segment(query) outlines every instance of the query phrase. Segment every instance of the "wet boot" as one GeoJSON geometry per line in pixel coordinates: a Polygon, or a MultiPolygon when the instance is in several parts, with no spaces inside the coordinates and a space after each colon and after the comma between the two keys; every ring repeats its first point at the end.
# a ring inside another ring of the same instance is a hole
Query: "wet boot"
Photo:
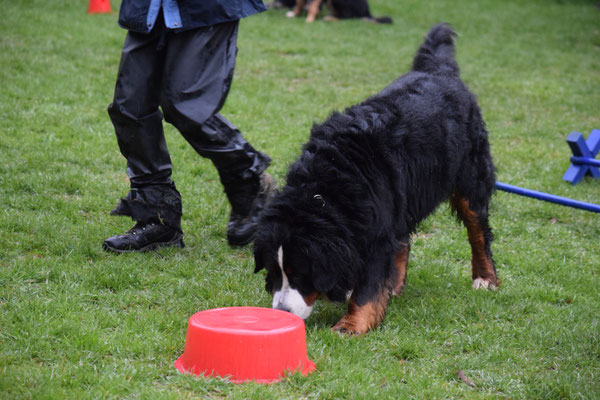
{"type": "Polygon", "coordinates": [[[135,226],[124,234],[110,237],[105,240],[102,246],[104,250],[120,253],[127,252],[141,252],[169,246],[184,247],[181,225],[181,198],[172,181],[169,185],[149,185],[141,187],[133,187],[125,198],[121,199],[117,206],[111,211],[111,215],[117,215],[128,216],[137,222],[135,226]]]}
{"type": "Polygon", "coordinates": [[[251,242],[254,238],[258,217],[266,205],[275,193],[277,185],[274,179],[267,173],[263,172],[258,176],[241,181],[234,185],[230,183],[225,185],[225,191],[232,207],[230,218],[227,228],[227,238],[230,245],[235,246],[242,246],[251,242]]]}
{"type": "Polygon", "coordinates": [[[177,230],[165,225],[155,222],[145,223],[137,222],[133,228],[123,235],[118,235],[107,238],[103,244],[104,251],[110,251],[118,253],[137,252],[149,251],[162,247],[174,246],[184,248],[183,238],[183,234],[177,230]]]}

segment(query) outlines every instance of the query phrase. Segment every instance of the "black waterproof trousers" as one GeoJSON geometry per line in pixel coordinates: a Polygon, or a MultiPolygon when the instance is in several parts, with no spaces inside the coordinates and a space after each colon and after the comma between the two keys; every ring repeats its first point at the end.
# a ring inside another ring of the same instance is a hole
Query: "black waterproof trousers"
{"type": "Polygon", "coordinates": [[[252,147],[233,124],[219,114],[229,91],[235,66],[238,20],[198,29],[175,33],[167,29],[160,15],[156,27],[148,34],[128,32],[124,45],[113,100],[108,109],[116,134],[121,153],[127,160],[127,171],[132,188],[111,213],[115,215],[126,215],[137,221],[159,221],[181,231],[181,197],[171,179],[172,166],[163,131],[162,118],[176,127],[198,154],[211,160],[217,169],[226,192],[232,191],[245,180],[256,179],[269,166],[270,158],[252,147]]]}

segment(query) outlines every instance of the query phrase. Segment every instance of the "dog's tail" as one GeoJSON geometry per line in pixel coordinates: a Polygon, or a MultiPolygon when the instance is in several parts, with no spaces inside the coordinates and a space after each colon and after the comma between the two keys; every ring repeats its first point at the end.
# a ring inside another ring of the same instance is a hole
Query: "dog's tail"
{"type": "Polygon", "coordinates": [[[455,76],[459,76],[459,68],[455,58],[455,54],[454,41],[456,34],[449,24],[442,23],[436,25],[428,32],[423,43],[418,50],[413,62],[413,71],[420,71],[435,74],[439,74],[455,76]]]}

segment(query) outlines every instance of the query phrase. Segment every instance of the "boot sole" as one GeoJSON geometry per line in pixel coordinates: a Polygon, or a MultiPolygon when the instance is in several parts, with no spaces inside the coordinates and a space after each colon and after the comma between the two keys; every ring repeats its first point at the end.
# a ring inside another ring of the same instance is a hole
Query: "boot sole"
{"type": "Polygon", "coordinates": [[[120,254],[121,253],[138,253],[150,251],[155,250],[162,247],[175,247],[184,248],[183,235],[179,235],[172,240],[168,242],[158,242],[152,243],[139,249],[120,249],[110,246],[105,243],[104,242],[102,246],[103,250],[120,254]]]}
{"type": "Polygon", "coordinates": [[[254,240],[255,235],[253,233],[252,236],[247,239],[239,241],[233,240],[228,236],[227,239],[230,246],[237,246],[239,247],[244,246],[250,243],[254,240]]]}

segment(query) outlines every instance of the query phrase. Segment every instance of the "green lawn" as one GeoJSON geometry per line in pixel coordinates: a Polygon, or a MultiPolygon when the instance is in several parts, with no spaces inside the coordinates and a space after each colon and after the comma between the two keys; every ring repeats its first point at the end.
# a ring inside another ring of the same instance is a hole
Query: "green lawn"
{"type": "MultiPolygon", "coordinates": [[[[406,291],[390,303],[384,324],[364,338],[342,338],[328,330],[346,311],[343,305],[320,303],[306,323],[308,354],[318,369],[306,378],[296,374],[275,385],[232,384],[216,379],[198,379],[179,374],[172,365],[183,351],[187,319],[197,311],[221,306],[270,306],[262,273],[254,275],[251,248],[233,249],[226,245],[225,228],[230,210],[212,163],[198,157],[171,126],[165,130],[174,165],[174,179],[183,196],[185,249],[115,256],[101,251],[103,238],[131,228],[130,219],[110,217],[108,212],[128,190],[128,180],[106,109],[111,99],[125,32],[116,25],[119,1],[113,1],[113,14],[87,16],[85,0],[22,0],[1,2],[0,52],[0,398],[60,399],[65,398],[333,398],[368,399],[391,398],[455,398],[600,399],[600,215],[498,192],[492,201],[491,222],[496,238],[493,248],[502,285],[497,292],[470,290],[470,252],[465,233],[444,206],[423,224],[414,238],[406,291]],[[475,387],[458,379],[459,369],[475,387]]],[[[600,11],[595,0],[370,0],[373,14],[393,16],[394,25],[379,26],[359,21],[305,24],[302,19],[288,20],[282,11],[271,11],[242,21],[235,81],[223,114],[240,127],[250,142],[273,157],[272,174],[283,184],[287,167],[297,157],[313,122],[372,95],[410,68],[413,55],[429,27],[439,21],[451,22],[459,33],[457,56],[464,80],[477,95],[491,135],[491,145],[499,181],[600,204],[600,181],[587,178],[575,187],[561,180],[571,155],[565,140],[570,131],[589,132],[600,127],[600,11]]]]}

